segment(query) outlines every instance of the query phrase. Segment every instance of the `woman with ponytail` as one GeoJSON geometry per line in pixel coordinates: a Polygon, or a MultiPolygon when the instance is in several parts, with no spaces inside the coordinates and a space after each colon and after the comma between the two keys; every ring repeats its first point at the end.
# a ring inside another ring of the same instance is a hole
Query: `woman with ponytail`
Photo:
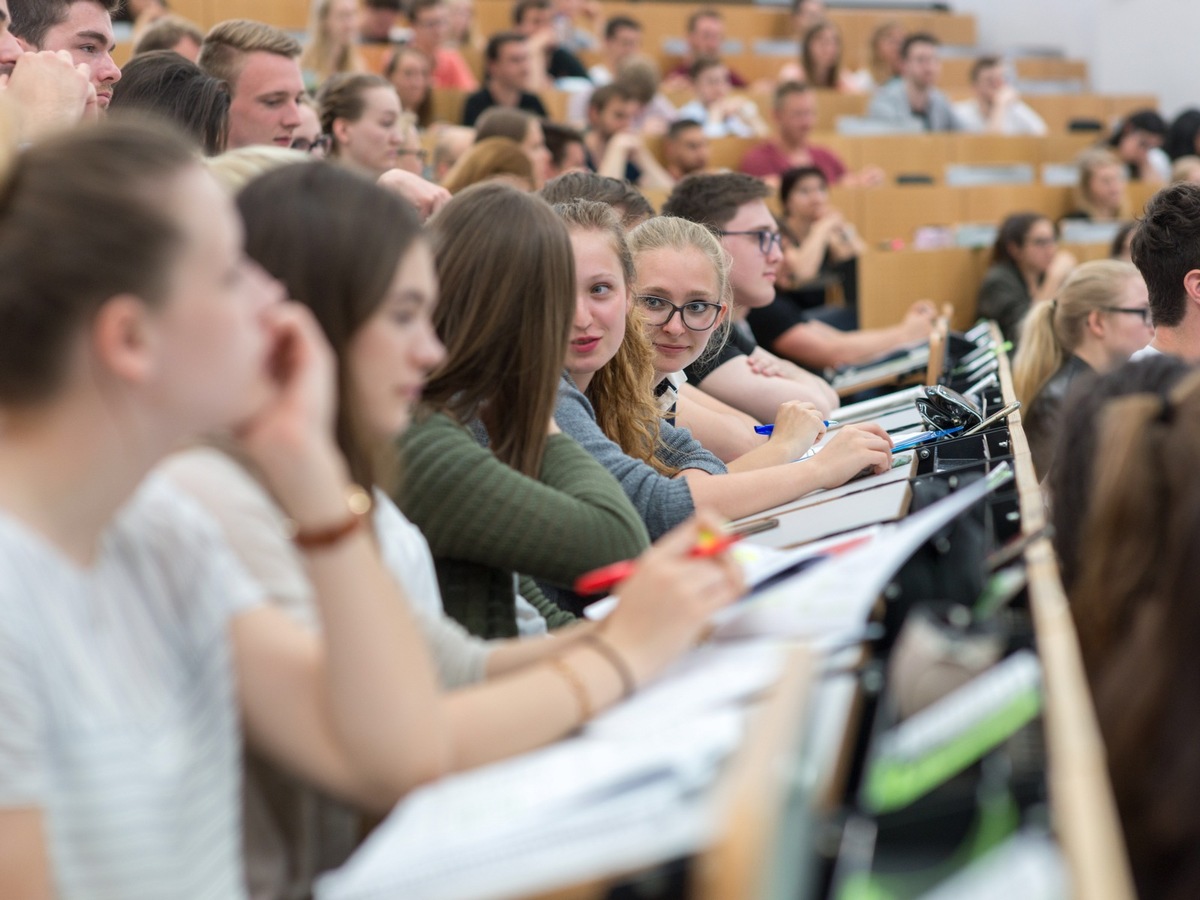
{"type": "Polygon", "coordinates": [[[1050,469],[1064,401],[1073,382],[1081,375],[1107,372],[1127,361],[1130,355],[1151,340],[1147,290],[1139,273],[1131,264],[1108,260],[1096,260],[1081,265],[1067,278],[1055,300],[1035,304],[1023,322],[1021,343],[1015,355],[1013,376],[1016,396],[1025,407],[1023,424],[1037,471],[1043,477],[1050,469]]]}

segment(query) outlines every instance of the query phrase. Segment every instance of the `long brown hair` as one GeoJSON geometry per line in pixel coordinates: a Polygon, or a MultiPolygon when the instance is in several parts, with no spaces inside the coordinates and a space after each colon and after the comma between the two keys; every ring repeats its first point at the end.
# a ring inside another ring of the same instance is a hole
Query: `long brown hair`
{"type": "Polygon", "coordinates": [[[246,227],[246,253],[288,288],[288,296],[310,307],[337,356],[338,385],[337,440],[356,484],[389,486],[392,474],[384,467],[392,458],[366,426],[350,373],[349,344],[385,299],[401,260],[421,237],[421,225],[413,208],[397,195],[379,187],[365,177],[329,163],[307,163],[279,168],[254,180],[238,195],[237,202],[246,227]]]}
{"type": "Polygon", "coordinates": [[[839,87],[842,65],[842,38],[840,30],[832,22],[824,21],[816,24],[804,35],[801,48],[801,61],[805,74],[807,83],[814,88],[835,89],[839,87]],[[838,53],[831,67],[824,73],[817,70],[815,61],[812,56],[811,44],[826,31],[834,33],[838,40],[838,53]]]}
{"type": "MultiPolygon", "coordinates": [[[[626,306],[625,335],[614,357],[595,372],[585,392],[592,405],[600,428],[630,456],[647,463],[663,474],[674,475],[678,470],[663,463],[655,453],[659,443],[661,417],[653,393],[656,375],[653,363],[653,349],[648,339],[642,314],[636,304],[629,302],[626,306]]],[[[620,262],[627,289],[632,290],[635,273],[632,256],[620,220],[612,207],[595,201],[577,200],[572,202],[554,205],[554,209],[565,221],[570,232],[601,234],[606,238],[620,262]]]]}
{"type": "Polygon", "coordinates": [[[490,448],[500,460],[529,477],[538,477],[566,354],[575,303],[575,265],[566,227],[543,200],[505,184],[487,183],[470,187],[454,197],[429,223],[440,286],[440,299],[434,314],[435,327],[448,355],[427,383],[424,395],[427,409],[445,412],[463,424],[480,418],[488,429],[490,448]]]}
{"type": "Polygon", "coordinates": [[[1194,851],[1200,840],[1200,817],[1194,801],[1200,794],[1200,714],[1200,653],[1200,607],[1195,597],[1200,547],[1200,375],[1193,373],[1168,394],[1138,394],[1110,402],[1100,421],[1102,453],[1097,461],[1093,497],[1083,535],[1089,556],[1070,595],[1107,752],[1110,773],[1139,892],[1145,896],[1190,897],[1200,895],[1200,861],[1194,851]]]}
{"type": "Polygon", "coordinates": [[[1016,397],[1027,407],[1046,383],[1081,344],[1088,319],[1092,312],[1102,312],[1114,303],[1114,299],[1130,278],[1140,278],[1139,272],[1132,264],[1111,260],[1093,260],[1082,264],[1072,272],[1053,301],[1035,304],[1023,321],[1020,341],[1013,363],[1013,378],[1016,397]]]}

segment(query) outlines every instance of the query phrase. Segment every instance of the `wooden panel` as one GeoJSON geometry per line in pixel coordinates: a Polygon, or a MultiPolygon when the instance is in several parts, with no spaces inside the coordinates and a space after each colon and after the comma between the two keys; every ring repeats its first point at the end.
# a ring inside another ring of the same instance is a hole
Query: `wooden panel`
{"type": "Polygon", "coordinates": [[[1073,163],[1081,152],[1091,146],[1096,142],[1097,135],[1082,133],[1068,133],[1066,134],[1051,134],[1046,137],[1043,151],[1042,162],[1047,163],[1073,163]]]}
{"type": "Polygon", "coordinates": [[[210,25],[227,19],[244,18],[255,19],[284,29],[304,31],[307,27],[308,19],[308,4],[302,0],[207,0],[206,4],[210,25]]]}
{"type": "Polygon", "coordinates": [[[1024,80],[1058,81],[1069,80],[1077,80],[1088,83],[1088,66],[1087,61],[1048,57],[1019,58],[1015,62],[1015,70],[1017,78],[1024,80]]]}
{"type": "Polygon", "coordinates": [[[946,159],[951,163],[978,164],[1028,163],[1036,167],[1041,162],[1046,144],[1045,138],[1032,136],[950,135],[946,159]]]}
{"type": "Polygon", "coordinates": [[[1034,185],[993,185],[963,188],[962,221],[972,223],[1000,222],[1013,213],[1028,211],[1041,213],[1055,221],[1071,210],[1071,188],[1034,185]]]}
{"type": "Polygon", "coordinates": [[[1164,186],[1160,184],[1141,181],[1131,181],[1128,186],[1129,209],[1135,217],[1142,217],[1146,202],[1164,186]]]}
{"type": "Polygon", "coordinates": [[[754,138],[727,137],[718,139],[710,139],[709,143],[710,155],[710,168],[715,169],[726,168],[735,171],[739,169],[741,160],[748,150],[760,143],[762,139],[754,138]]]}
{"type": "Polygon", "coordinates": [[[930,251],[869,251],[860,258],[859,267],[860,290],[859,311],[861,326],[867,328],[891,326],[899,321],[913,301],[925,298],[933,300],[937,305],[949,304],[955,309],[951,327],[961,329],[970,326],[975,319],[975,305],[979,282],[978,258],[984,251],[956,248],[930,251]]]}
{"type": "Polygon", "coordinates": [[[1023,97],[1024,101],[1044,119],[1051,133],[1063,133],[1067,131],[1067,123],[1073,119],[1085,118],[1099,120],[1107,127],[1113,115],[1110,99],[1100,94],[1028,94],[1023,97]]]}
{"type": "Polygon", "coordinates": [[[1109,118],[1114,121],[1121,119],[1133,112],[1146,109],[1158,109],[1158,99],[1155,95],[1143,94],[1138,95],[1105,95],[1107,101],[1109,118]]]}
{"type": "Polygon", "coordinates": [[[1064,242],[1059,247],[1071,253],[1079,263],[1096,260],[1109,259],[1110,244],[1106,242],[1100,243],[1089,243],[1085,244],[1070,242],[1064,242]]]}
{"type": "Polygon", "coordinates": [[[897,240],[907,243],[911,241],[916,230],[923,226],[951,226],[961,220],[962,190],[940,186],[905,186],[867,189],[862,196],[862,208],[857,225],[867,243],[874,245],[897,240]]]}
{"type": "Polygon", "coordinates": [[[435,88],[432,93],[432,102],[433,120],[437,122],[445,122],[453,124],[461,124],[463,109],[466,97],[466,92],[460,90],[435,88]]]}
{"type": "Polygon", "coordinates": [[[948,161],[949,144],[945,135],[918,134],[911,135],[861,136],[857,138],[860,149],[859,155],[863,165],[876,165],[882,168],[890,181],[901,175],[928,175],[936,185],[943,181],[945,166],[948,161]]]}
{"type": "Polygon", "coordinates": [[[950,92],[962,89],[969,89],[971,83],[970,72],[975,62],[973,57],[948,57],[942,59],[941,75],[937,85],[944,91],[950,92]]]}
{"type": "Polygon", "coordinates": [[[114,63],[119,67],[123,67],[128,62],[132,55],[133,46],[133,42],[129,41],[121,41],[116,44],[111,54],[114,63]]]}

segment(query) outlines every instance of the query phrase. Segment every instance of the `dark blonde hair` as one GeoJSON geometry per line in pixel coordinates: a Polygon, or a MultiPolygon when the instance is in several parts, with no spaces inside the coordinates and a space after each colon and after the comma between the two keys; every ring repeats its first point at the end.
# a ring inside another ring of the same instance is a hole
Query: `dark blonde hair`
{"type": "Polygon", "coordinates": [[[1142,277],[1132,264],[1111,260],[1093,260],[1082,264],[1071,273],[1053,301],[1033,304],[1022,325],[1021,338],[1013,363],[1013,381],[1016,396],[1027,408],[1050,378],[1080,345],[1089,316],[1112,305],[1118,293],[1129,279],[1142,277]]]}
{"type": "MultiPolygon", "coordinates": [[[[631,232],[629,238],[630,247],[635,259],[645,252],[665,248],[676,250],[695,249],[705,256],[712,266],[717,285],[717,301],[728,309],[732,302],[732,291],[730,279],[732,260],[712,230],[703,225],[675,216],[658,216],[644,222],[631,232]]],[[[706,361],[715,358],[726,345],[730,334],[729,321],[726,317],[724,324],[715,324],[704,349],[697,359],[706,361]]]]}
{"type": "Polygon", "coordinates": [[[1200,763],[1194,750],[1200,739],[1200,655],[1195,651],[1200,634],[1200,605],[1194,601],[1200,551],[1200,375],[1193,372],[1168,393],[1138,394],[1111,401],[1100,415],[1100,453],[1081,545],[1089,549],[1071,598],[1108,760],[1109,771],[1139,895],[1178,898],[1200,894],[1200,862],[1193,851],[1200,840],[1200,818],[1194,802],[1200,791],[1200,763]]]}
{"type": "Polygon", "coordinates": [[[383,88],[393,92],[393,86],[383,76],[361,73],[338,73],[328,78],[318,93],[316,100],[322,133],[330,136],[332,150],[336,154],[341,149],[332,125],[339,119],[352,123],[361,119],[366,108],[365,94],[370,89],[383,88]]]}
{"type": "MultiPolygon", "coordinates": [[[[1128,177],[1125,165],[1113,151],[1105,147],[1093,147],[1082,152],[1078,158],[1079,178],[1075,191],[1075,199],[1078,207],[1094,218],[1099,214],[1091,193],[1091,181],[1096,171],[1102,168],[1115,167],[1121,171],[1124,178],[1128,177]]],[[[1128,218],[1127,209],[1128,199],[1126,195],[1122,201],[1122,205],[1117,214],[1118,219],[1128,218]]]]}
{"type": "MultiPolygon", "coordinates": [[[[679,471],[659,461],[656,452],[660,442],[661,418],[654,396],[656,374],[653,363],[653,350],[646,333],[645,323],[639,307],[630,301],[626,303],[625,335],[615,355],[594,374],[585,392],[595,411],[598,424],[607,436],[621,447],[625,453],[650,465],[663,474],[672,475],[679,471]]],[[[554,209],[573,233],[596,233],[605,237],[620,262],[627,290],[631,292],[635,275],[633,259],[618,215],[609,205],[589,200],[576,200],[555,205],[554,209]]]]}
{"type": "Polygon", "coordinates": [[[319,83],[337,73],[365,72],[365,65],[354,42],[335,46],[330,35],[327,22],[335,0],[316,0],[311,9],[308,30],[310,41],[300,56],[300,65],[315,74],[319,83]]]}
{"type": "Polygon", "coordinates": [[[18,155],[0,184],[0,383],[0,405],[31,406],[49,399],[65,379],[71,344],[108,299],[129,293],[154,306],[167,300],[172,268],[184,241],[183,229],[166,198],[172,185],[184,172],[200,165],[192,145],[175,130],[126,117],[72,130],[38,143],[18,155]]]}
{"type": "Polygon", "coordinates": [[[448,355],[425,386],[425,409],[444,412],[462,423],[480,419],[488,429],[490,447],[498,459],[527,476],[538,477],[564,363],[575,306],[575,267],[571,244],[564,224],[542,199],[500,183],[478,184],[459,193],[429,221],[441,293],[433,321],[448,355]]]}
{"type": "Polygon", "coordinates": [[[516,142],[508,138],[497,136],[486,138],[474,144],[463,154],[443,179],[442,186],[452,194],[456,194],[473,185],[503,176],[522,179],[532,188],[534,184],[534,171],[528,156],[516,142]]]}
{"type": "Polygon", "coordinates": [[[205,35],[198,61],[200,68],[209,74],[226,82],[233,92],[244,66],[246,56],[254,52],[263,52],[291,59],[297,59],[302,51],[301,45],[284,31],[264,23],[243,19],[235,19],[218,23],[205,35]]]}
{"type": "Polygon", "coordinates": [[[805,74],[807,83],[814,88],[827,88],[834,89],[839,86],[842,64],[842,38],[840,30],[832,22],[824,21],[813,26],[804,36],[801,48],[801,61],[805,74]],[[812,57],[811,45],[820,35],[827,31],[834,33],[838,40],[839,50],[831,68],[823,75],[817,71],[815,62],[812,57]]]}

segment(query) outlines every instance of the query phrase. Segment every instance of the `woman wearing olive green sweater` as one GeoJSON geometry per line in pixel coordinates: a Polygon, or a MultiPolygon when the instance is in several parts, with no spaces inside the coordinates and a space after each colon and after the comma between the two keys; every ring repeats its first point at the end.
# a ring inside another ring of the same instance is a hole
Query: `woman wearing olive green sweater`
{"type": "Polygon", "coordinates": [[[577,576],[596,567],[638,555],[649,543],[645,525],[618,482],[571,438],[560,433],[552,418],[575,307],[574,257],[565,227],[542,200],[496,185],[482,185],[430,222],[441,294],[433,319],[448,355],[425,387],[424,415],[406,433],[400,445],[404,478],[396,499],[403,512],[425,535],[433,555],[446,611],[472,632],[487,639],[517,634],[515,602],[517,591],[548,616],[551,627],[561,620],[529,579],[566,589],[561,602],[572,603],[569,587],[577,576]]]}

